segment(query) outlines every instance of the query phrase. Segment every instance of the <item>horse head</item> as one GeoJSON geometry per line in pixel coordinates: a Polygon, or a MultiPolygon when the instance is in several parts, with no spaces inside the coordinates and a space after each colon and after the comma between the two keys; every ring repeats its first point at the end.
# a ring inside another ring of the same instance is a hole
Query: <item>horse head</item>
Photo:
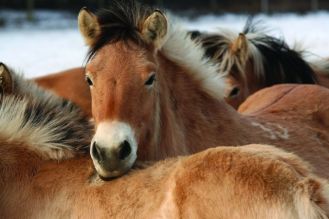
{"type": "Polygon", "coordinates": [[[97,16],[85,9],[81,10],[78,18],[80,31],[87,44],[98,53],[92,52],[90,60],[86,67],[86,79],[90,87],[92,99],[92,111],[96,127],[96,132],[92,140],[90,152],[96,169],[103,178],[120,176],[129,170],[136,160],[138,146],[154,141],[154,133],[158,129],[157,110],[160,107],[157,100],[159,86],[157,82],[158,65],[155,55],[162,45],[167,33],[167,19],[163,13],[157,10],[150,10],[138,9],[140,14],[135,13],[137,5],[131,3],[131,8],[115,8],[105,16],[101,14],[97,16]]]}

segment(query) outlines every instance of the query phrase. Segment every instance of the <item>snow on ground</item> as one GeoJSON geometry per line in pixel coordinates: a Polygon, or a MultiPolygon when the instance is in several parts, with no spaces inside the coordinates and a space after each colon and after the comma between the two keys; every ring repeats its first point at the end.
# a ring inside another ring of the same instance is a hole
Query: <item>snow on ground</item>
{"type": "MultiPolygon", "coordinates": [[[[13,17],[5,28],[0,29],[0,61],[6,63],[18,70],[24,72],[27,77],[34,77],[62,70],[69,68],[83,65],[85,56],[87,49],[82,40],[76,27],[76,19],[66,13],[40,12],[37,13],[37,20],[33,25],[22,21],[22,13],[8,12],[0,12],[0,16],[13,17]]],[[[259,15],[255,16],[256,20],[261,19],[266,27],[272,30],[271,33],[277,36],[283,36],[290,45],[294,45],[295,42],[302,43],[303,47],[309,51],[321,57],[329,57],[329,12],[319,12],[303,15],[289,14],[271,15],[273,16],[259,15]]],[[[241,31],[247,19],[247,15],[238,15],[228,14],[219,16],[211,15],[202,16],[196,19],[189,19],[183,18],[182,21],[191,29],[205,30],[209,31],[214,30],[218,27],[232,28],[234,30],[241,31]]]]}

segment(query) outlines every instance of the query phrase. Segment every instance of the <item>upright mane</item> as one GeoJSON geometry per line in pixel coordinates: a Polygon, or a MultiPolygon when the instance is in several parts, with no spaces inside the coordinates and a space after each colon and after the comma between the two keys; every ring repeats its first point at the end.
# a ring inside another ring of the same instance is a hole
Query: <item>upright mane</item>
{"type": "Polygon", "coordinates": [[[145,45],[141,35],[139,31],[142,25],[145,20],[154,10],[150,7],[144,6],[137,2],[133,0],[113,0],[106,9],[101,9],[96,13],[97,19],[100,25],[99,35],[97,39],[93,45],[91,45],[89,52],[88,59],[92,58],[98,50],[107,44],[114,43],[120,40],[123,40],[127,42],[131,41],[139,45],[145,45]]]}
{"type": "MultiPolygon", "coordinates": [[[[187,30],[180,25],[178,21],[172,16],[166,14],[168,21],[168,30],[165,39],[159,49],[166,57],[188,71],[196,80],[200,81],[205,91],[216,98],[221,98],[224,96],[225,86],[226,86],[223,78],[224,74],[218,74],[219,71],[217,63],[207,57],[204,56],[205,51],[201,44],[195,41],[190,38],[187,30]]],[[[131,41],[141,46],[147,46],[147,42],[143,40],[141,32],[144,21],[149,16],[156,10],[151,7],[142,5],[132,0],[114,0],[107,9],[103,9],[96,13],[97,20],[100,26],[99,35],[91,46],[88,55],[88,60],[90,60],[97,52],[100,48],[107,44],[114,43],[120,40],[124,41],[128,43],[131,41]]]]}
{"type": "MultiPolygon", "coordinates": [[[[268,35],[265,30],[260,30],[258,22],[253,23],[251,19],[248,20],[241,34],[242,34],[246,37],[248,49],[248,55],[252,62],[254,68],[253,72],[256,77],[266,86],[272,85],[278,83],[298,83],[313,84],[317,82],[315,74],[310,64],[303,59],[303,52],[296,51],[290,48],[283,39],[276,38],[268,35]]],[[[230,52],[231,44],[238,38],[239,33],[228,30],[221,29],[220,33],[200,35],[193,33],[193,36],[202,43],[206,50],[205,55],[216,60],[220,63],[220,68],[222,72],[229,73],[233,67],[237,68],[242,77],[246,79],[245,64],[230,52]]]]}
{"type": "Polygon", "coordinates": [[[13,92],[9,94],[3,93],[0,102],[0,139],[5,142],[20,143],[24,143],[34,151],[46,159],[61,159],[73,156],[76,153],[83,153],[87,152],[91,138],[92,130],[92,126],[88,120],[76,105],[49,92],[41,89],[34,83],[25,79],[20,75],[15,73],[13,70],[9,70],[12,78],[13,92]]]}

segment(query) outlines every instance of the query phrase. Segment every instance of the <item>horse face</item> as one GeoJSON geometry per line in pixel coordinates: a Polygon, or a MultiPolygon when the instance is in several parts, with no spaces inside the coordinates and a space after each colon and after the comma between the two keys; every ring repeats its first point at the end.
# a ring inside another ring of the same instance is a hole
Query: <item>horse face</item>
{"type": "Polygon", "coordinates": [[[96,126],[96,132],[91,145],[91,155],[94,161],[95,166],[100,175],[106,177],[114,177],[122,174],[131,168],[137,157],[137,145],[147,143],[140,141],[148,138],[154,130],[154,123],[157,93],[156,72],[156,66],[148,54],[147,50],[141,50],[133,45],[127,45],[122,42],[108,45],[101,49],[91,62],[87,65],[86,72],[86,78],[90,86],[92,101],[92,111],[96,126]]]}
{"type": "MultiPolygon", "coordinates": [[[[92,101],[92,112],[96,127],[96,132],[92,141],[90,153],[97,171],[101,177],[107,178],[120,176],[129,170],[132,166],[137,158],[138,150],[138,146],[148,145],[153,141],[155,129],[158,122],[158,110],[159,108],[157,98],[158,94],[157,73],[157,66],[154,55],[160,46],[163,39],[166,34],[166,19],[160,12],[156,11],[145,20],[139,34],[142,36],[144,43],[140,44],[132,41],[120,40],[103,46],[91,60],[86,67],[86,80],[90,86],[92,101]]],[[[100,31],[100,27],[97,27],[97,19],[87,11],[81,11],[79,17],[80,29],[84,37],[87,44],[93,44],[93,37],[100,31]]]]}
{"type": "Polygon", "coordinates": [[[255,92],[260,89],[257,84],[258,84],[257,80],[258,80],[254,75],[253,73],[254,71],[252,63],[248,60],[245,65],[244,68],[244,72],[241,73],[240,71],[233,67],[229,73],[226,77],[226,81],[228,89],[226,90],[225,97],[226,102],[228,103],[236,109],[240,108],[239,107],[248,97],[249,96],[255,92]],[[244,75],[244,77],[241,76],[244,75]]]}

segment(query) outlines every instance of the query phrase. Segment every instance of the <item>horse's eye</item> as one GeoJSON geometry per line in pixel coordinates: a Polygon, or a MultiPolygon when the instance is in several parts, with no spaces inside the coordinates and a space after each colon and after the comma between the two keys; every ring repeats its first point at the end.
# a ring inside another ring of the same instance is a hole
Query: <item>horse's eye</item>
{"type": "Polygon", "coordinates": [[[153,74],[146,80],[145,85],[150,86],[153,84],[156,78],[155,79],[155,74],[153,74]]]}
{"type": "Polygon", "coordinates": [[[231,92],[230,91],[229,97],[234,97],[238,96],[239,92],[240,94],[240,89],[238,87],[234,87],[231,92]]]}
{"type": "Polygon", "coordinates": [[[93,83],[89,76],[87,76],[86,74],[85,79],[89,86],[93,86],[93,83]]]}

